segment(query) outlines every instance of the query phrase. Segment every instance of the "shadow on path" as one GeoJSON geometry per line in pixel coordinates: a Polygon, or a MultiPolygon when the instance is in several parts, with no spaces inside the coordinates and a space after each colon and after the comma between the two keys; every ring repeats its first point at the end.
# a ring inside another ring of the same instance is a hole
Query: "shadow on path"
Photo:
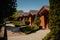
{"type": "Polygon", "coordinates": [[[7,35],[7,31],[5,26],[4,29],[4,36],[2,37],[0,37],[0,40],[8,40],[7,35]]]}
{"type": "Polygon", "coordinates": [[[4,36],[4,40],[8,40],[7,36],[7,32],[6,27],[5,25],[4,36]]]}

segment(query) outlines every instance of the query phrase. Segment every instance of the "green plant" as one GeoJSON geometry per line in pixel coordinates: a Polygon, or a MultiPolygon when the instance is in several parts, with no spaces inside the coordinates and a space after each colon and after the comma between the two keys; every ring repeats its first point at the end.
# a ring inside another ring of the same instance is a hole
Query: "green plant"
{"type": "Polygon", "coordinates": [[[31,26],[32,30],[31,33],[33,33],[39,30],[40,30],[39,26],[35,25],[33,25],[31,26]]]}
{"type": "Polygon", "coordinates": [[[40,24],[40,20],[39,16],[36,15],[34,21],[34,25],[35,23],[38,27],[40,24]]]}
{"type": "Polygon", "coordinates": [[[27,34],[31,32],[32,30],[32,28],[28,25],[25,27],[21,28],[21,31],[27,34]]]}
{"type": "Polygon", "coordinates": [[[32,29],[35,30],[39,29],[40,28],[36,25],[32,25],[32,29]]]}
{"type": "Polygon", "coordinates": [[[20,25],[15,25],[15,27],[20,27],[20,25]]]}
{"type": "Polygon", "coordinates": [[[28,25],[30,24],[29,20],[25,20],[25,24],[28,25]]]}
{"type": "Polygon", "coordinates": [[[60,40],[60,5],[59,7],[60,3],[60,0],[49,0],[50,4],[50,8],[49,19],[49,27],[51,31],[51,32],[47,37],[48,39],[45,40],[60,40]],[[49,37],[49,36],[50,36],[51,37],[49,37]]]}
{"type": "Polygon", "coordinates": [[[0,18],[0,22],[4,21],[5,19],[6,18],[12,16],[16,10],[16,0],[11,1],[13,0],[8,0],[4,1],[6,0],[1,0],[0,4],[3,4],[1,5],[0,6],[1,7],[0,11],[1,9],[0,14],[1,12],[0,18]],[[9,4],[10,4],[10,5],[9,6],[9,4]],[[3,12],[4,12],[4,13],[3,14],[3,12]]]}
{"type": "Polygon", "coordinates": [[[20,27],[20,22],[16,21],[12,21],[12,22],[15,26],[16,27],[20,27]]]}

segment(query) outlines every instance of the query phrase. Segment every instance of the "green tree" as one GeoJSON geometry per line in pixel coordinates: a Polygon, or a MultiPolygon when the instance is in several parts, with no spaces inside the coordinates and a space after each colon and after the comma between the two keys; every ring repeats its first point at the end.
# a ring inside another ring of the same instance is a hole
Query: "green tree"
{"type": "Polygon", "coordinates": [[[18,20],[18,16],[19,17],[22,12],[23,14],[23,11],[21,10],[18,11],[18,10],[15,12],[14,13],[12,16],[6,18],[5,20],[14,21],[18,20]]]}
{"type": "MultiPolygon", "coordinates": [[[[0,24],[4,22],[5,18],[12,16],[12,13],[13,15],[16,10],[16,0],[0,0],[0,24]]],[[[0,37],[0,40],[7,40],[7,35],[6,26],[4,25],[5,26],[4,33],[4,39],[1,39],[0,37]]],[[[2,25],[1,27],[0,25],[0,31],[1,29],[2,25]]]]}
{"type": "Polygon", "coordinates": [[[36,15],[34,21],[34,25],[35,23],[38,27],[40,24],[40,20],[39,16],[36,15]]]}
{"type": "Polygon", "coordinates": [[[15,12],[14,13],[12,16],[6,18],[5,20],[14,21],[16,21],[18,18],[19,13],[17,11],[15,12]]]}
{"type": "Polygon", "coordinates": [[[16,10],[16,0],[0,0],[0,14],[1,12],[0,19],[0,23],[7,17],[13,16],[12,15],[12,13],[13,15],[16,10]]]}
{"type": "Polygon", "coordinates": [[[49,0],[50,3],[50,13],[49,13],[49,27],[50,27],[50,33],[48,34],[47,38],[45,37],[45,39],[44,40],[60,40],[60,0],[49,0]],[[50,36],[49,35],[50,35],[50,36]],[[49,37],[48,36],[49,36],[49,37]]]}
{"type": "Polygon", "coordinates": [[[27,17],[25,20],[25,25],[29,25],[30,23],[27,17]]]}
{"type": "Polygon", "coordinates": [[[51,30],[52,36],[52,38],[50,39],[55,40],[60,40],[60,5],[59,7],[60,3],[60,0],[49,0],[50,2],[50,7],[49,20],[49,26],[51,30]]]}

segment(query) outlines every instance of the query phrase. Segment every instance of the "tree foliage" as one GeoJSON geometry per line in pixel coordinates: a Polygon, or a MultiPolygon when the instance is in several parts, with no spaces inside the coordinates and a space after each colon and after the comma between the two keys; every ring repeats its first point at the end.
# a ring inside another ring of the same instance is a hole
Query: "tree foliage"
{"type": "Polygon", "coordinates": [[[19,17],[21,13],[23,13],[20,9],[18,12],[18,10],[15,12],[14,13],[11,17],[16,18],[14,17],[19,17]]]}
{"type": "Polygon", "coordinates": [[[25,20],[25,25],[29,25],[30,23],[27,17],[25,20]]]}
{"type": "Polygon", "coordinates": [[[40,25],[40,21],[39,16],[36,15],[34,21],[34,25],[35,23],[38,27],[40,25]]]}
{"type": "Polygon", "coordinates": [[[49,13],[49,26],[51,31],[50,34],[49,34],[50,36],[49,37],[47,36],[47,39],[44,39],[44,40],[47,40],[48,39],[48,40],[60,40],[60,0],[49,0],[50,3],[50,13],[49,13]],[[49,38],[49,39],[48,39],[49,38]]]}
{"type": "MultiPolygon", "coordinates": [[[[12,13],[13,15],[16,10],[16,7],[15,3],[16,5],[16,0],[0,0],[0,24],[2,24],[4,22],[5,18],[12,16],[12,13]]],[[[4,36],[2,37],[0,37],[0,40],[7,40],[7,36],[6,25],[4,24],[5,27],[4,32],[4,36]]],[[[0,30],[1,32],[2,25],[0,26],[0,30]]]]}
{"type": "Polygon", "coordinates": [[[14,21],[15,21],[19,18],[17,16],[19,15],[17,11],[15,12],[14,13],[12,16],[6,18],[5,20],[14,21]]]}
{"type": "Polygon", "coordinates": [[[16,10],[16,0],[0,0],[0,14],[1,12],[0,18],[0,22],[6,18],[6,17],[10,17],[16,10]]]}
{"type": "Polygon", "coordinates": [[[50,8],[49,21],[49,26],[53,35],[52,34],[53,38],[51,39],[55,40],[59,40],[60,38],[59,39],[60,35],[60,0],[50,0],[50,8]]]}

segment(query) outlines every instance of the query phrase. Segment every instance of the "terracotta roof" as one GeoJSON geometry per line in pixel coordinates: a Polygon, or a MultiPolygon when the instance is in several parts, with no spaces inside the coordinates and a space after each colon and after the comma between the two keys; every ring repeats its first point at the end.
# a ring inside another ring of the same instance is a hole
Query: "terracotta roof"
{"type": "Polygon", "coordinates": [[[33,16],[34,15],[37,14],[38,10],[30,10],[29,12],[25,12],[21,14],[20,13],[20,17],[24,16],[28,16],[30,12],[33,16]]]}
{"type": "Polygon", "coordinates": [[[24,16],[24,13],[23,13],[18,16],[20,17],[24,16]]]}
{"type": "Polygon", "coordinates": [[[28,12],[24,12],[24,16],[28,16],[30,14],[28,12]]]}
{"type": "Polygon", "coordinates": [[[32,15],[40,14],[45,10],[49,11],[49,6],[44,6],[39,10],[31,10],[28,12],[23,12],[21,15],[20,13],[20,17],[25,16],[29,16],[30,12],[32,15]]]}
{"type": "Polygon", "coordinates": [[[36,15],[37,14],[39,10],[31,10],[29,11],[32,15],[36,15]]]}
{"type": "Polygon", "coordinates": [[[47,11],[49,11],[49,6],[44,6],[39,10],[38,14],[42,14],[41,13],[46,10],[47,11]]]}
{"type": "Polygon", "coordinates": [[[30,14],[27,12],[23,12],[25,13],[20,14],[20,17],[24,16],[28,16],[30,14]]]}

